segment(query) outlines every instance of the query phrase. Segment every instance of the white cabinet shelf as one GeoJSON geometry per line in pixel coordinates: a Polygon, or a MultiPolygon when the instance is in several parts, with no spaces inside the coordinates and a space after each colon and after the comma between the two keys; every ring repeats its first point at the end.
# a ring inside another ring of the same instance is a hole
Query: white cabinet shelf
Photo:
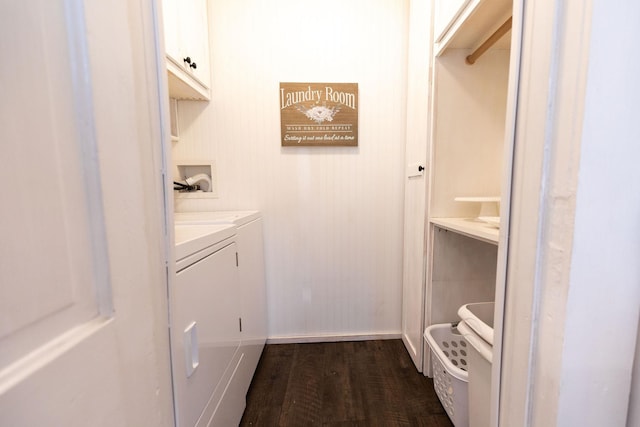
{"type": "Polygon", "coordinates": [[[476,218],[431,218],[430,223],[441,228],[449,230],[478,240],[497,245],[499,241],[499,229],[491,225],[476,218]]]}

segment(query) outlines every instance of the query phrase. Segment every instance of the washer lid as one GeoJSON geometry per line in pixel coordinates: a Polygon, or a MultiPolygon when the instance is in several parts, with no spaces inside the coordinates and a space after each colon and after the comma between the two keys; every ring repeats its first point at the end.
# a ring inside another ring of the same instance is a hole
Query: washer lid
{"type": "Polygon", "coordinates": [[[182,212],[174,214],[174,220],[176,224],[233,224],[238,226],[243,225],[260,217],[261,215],[259,211],[203,211],[201,212],[182,212]]]}
{"type": "Polygon", "coordinates": [[[176,224],[174,228],[175,232],[175,256],[177,261],[200,251],[218,243],[226,239],[233,237],[236,233],[236,226],[229,224],[190,225],[176,224]]]}

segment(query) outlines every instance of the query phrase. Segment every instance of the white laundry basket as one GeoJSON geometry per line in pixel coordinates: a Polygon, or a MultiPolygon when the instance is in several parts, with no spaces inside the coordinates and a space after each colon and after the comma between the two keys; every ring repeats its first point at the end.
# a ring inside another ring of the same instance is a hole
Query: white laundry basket
{"type": "Polygon", "coordinates": [[[439,399],[455,427],[468,427],[468,378],[467,367],[468,345],[463,337],[451,323],[431,325],[425,329],[424,336],[431,350],[431,356],[434,388],[439,399]]]}

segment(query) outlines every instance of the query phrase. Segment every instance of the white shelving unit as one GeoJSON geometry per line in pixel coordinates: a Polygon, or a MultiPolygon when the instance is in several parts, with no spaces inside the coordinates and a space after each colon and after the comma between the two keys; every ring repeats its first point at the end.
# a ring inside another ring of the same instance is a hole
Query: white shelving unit
{"type": "MultiPolygon", "coordinates": [[[[461,0],[455,1],[436,0],[436,31],[442,30],[442,34],[434,34],[434,43],[431,118],[431,158],[429,199],[428,204],[427,271],[424,327],[437,323],[458,321],[457,310],[463,304],[495,300],[496,272],[500,238],[500,228],[498,203],[490,210],[476,202],[498,202],[502,187],[510,65],[510,32],[507,27],[510,23],[512,4],[510,0],[461,0]],[[466,62],[467,57],[478,51],[500,26],[503,32],[493,37],[496,41],[471,65],[466,62]]],[[[425,347],[423,372],[430,373],[428,352],[425,347]]]]}

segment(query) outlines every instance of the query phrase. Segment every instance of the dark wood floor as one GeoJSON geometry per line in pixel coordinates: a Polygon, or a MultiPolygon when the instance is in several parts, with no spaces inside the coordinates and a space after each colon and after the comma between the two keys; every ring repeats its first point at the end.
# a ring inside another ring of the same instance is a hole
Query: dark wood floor
{"type": "Polygon", "coordinates": [[[385,426],[406,426],[449,427],[453,426],[437,398],[431,380],[418,373],[400,340],[306,344],[283,344],[266,346],[247,397],[247,406],[240,426],[385,426]]]}

